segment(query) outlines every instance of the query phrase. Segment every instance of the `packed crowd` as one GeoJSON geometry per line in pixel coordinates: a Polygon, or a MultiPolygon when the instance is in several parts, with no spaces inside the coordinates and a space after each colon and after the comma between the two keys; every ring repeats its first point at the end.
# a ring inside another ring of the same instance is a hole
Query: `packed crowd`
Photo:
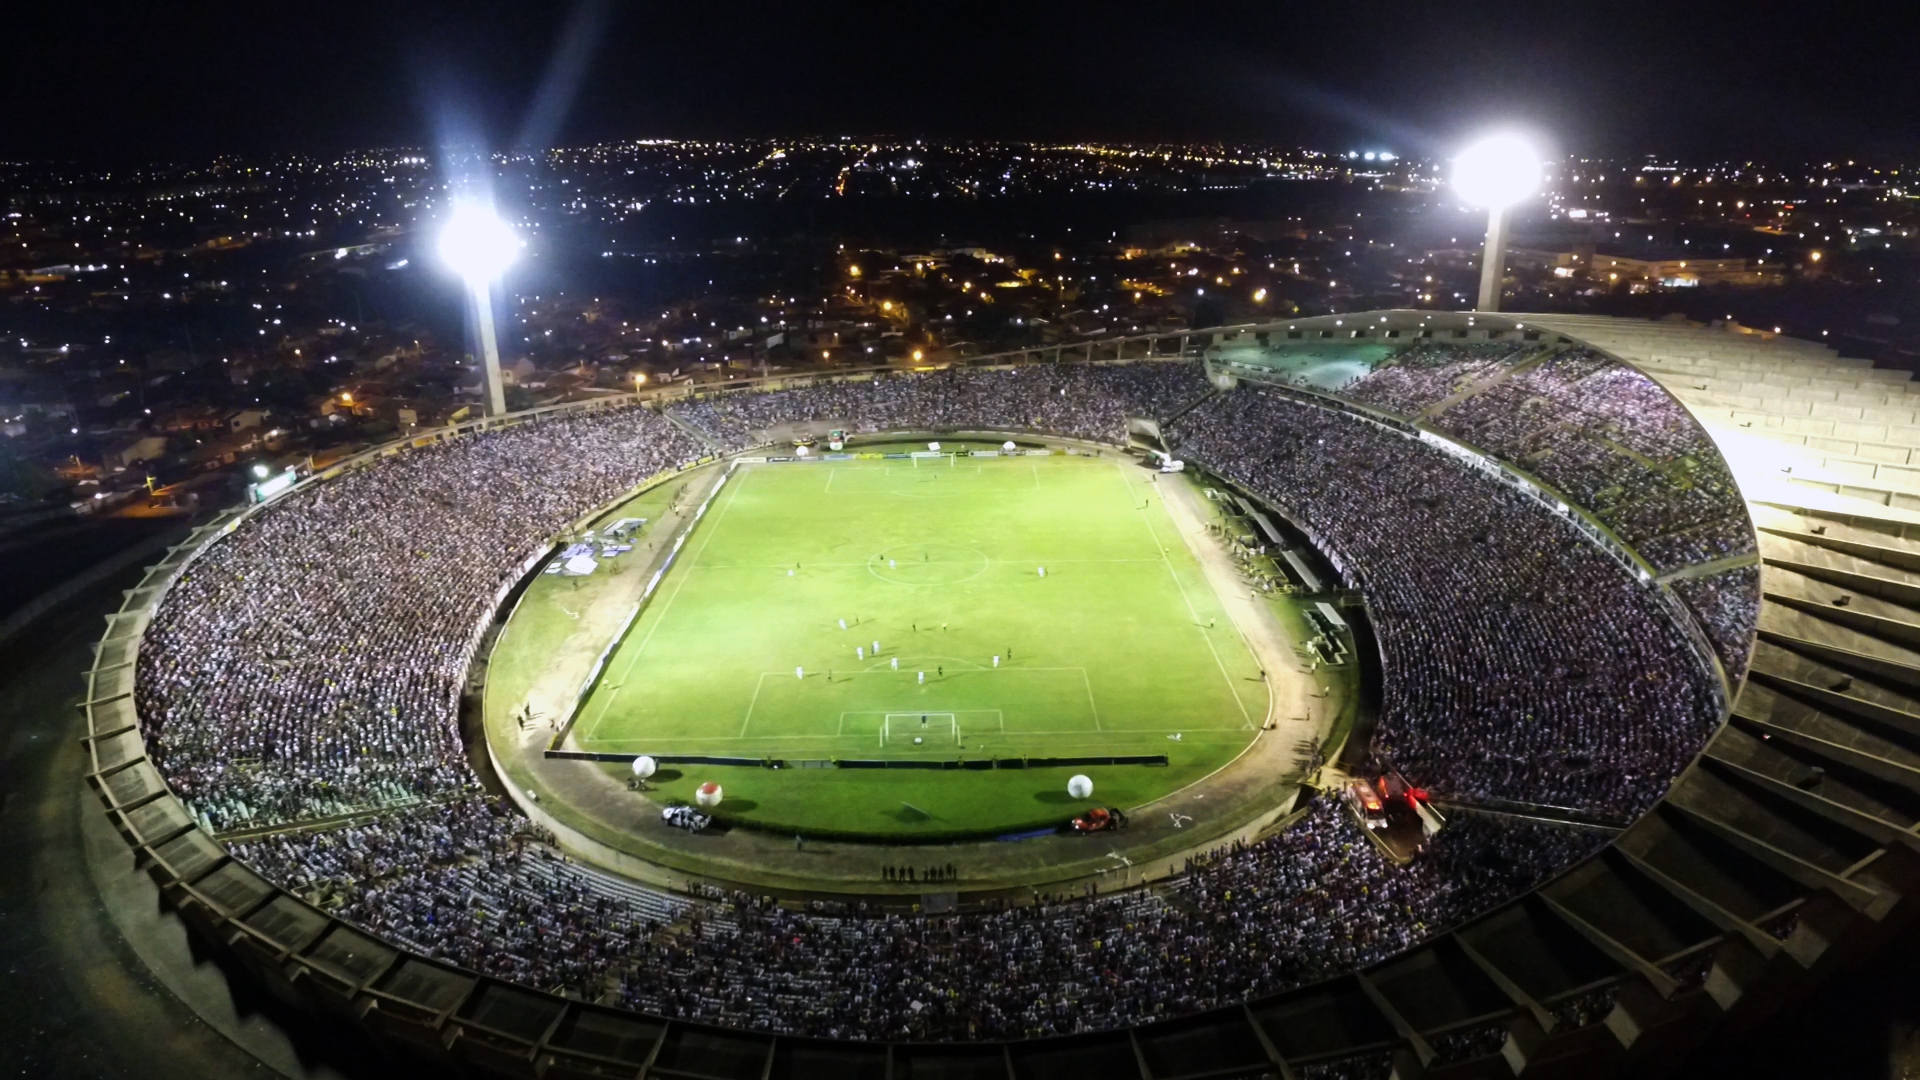
{"type": "Polygon", "coordinates": [[[180,796],[211,830],[288,822],[459,792],[474,784],[457,732],[457,704],[474,636],[503,589],[516,579],[531,552],[580,513],[702,452],[694,441],[654,412],[626,409],[551,419],[405,453],[292,495],[211,547],[176,583],[157,613],[139,654],[138,703],[150,752],[180,796]]]}
{"type": "Polygon", "coordinates": [[[1123,365],[1045,364],[1009,369],[949,369],[925,375],[828,382],[772,392],[739,392],[673,405],[673,414],[701,428],[730,450],[755,444],[767,430],[802,421],[831,422],[855,434],[889,430],[943,430],[984,425],[1013,430],[1043,432],[1109,443],[1125,443],[1127,415],[1169,415],[1210,390],[1201,365],[1189,362],[1142,362],[1123,365]]]}
{"type": "Polygon", "coordinates": [[[1709,436],[1678,401],[1642,372],[1588,349],[1562,351],[1456,403],[1428,418],[1439,429],[1530,471],[1593,513],[1662,570],[1754,549],[1741,494],[1709,436]]]}
{"type": "Polygon", "coordinates": [[[1729,678],[1737,681],[1744,673],[1750,658],[1761,605],[1761,568],[1756,565],[1725,570],[1715,574],[1675,580],[1671,587],[1694,614],[1711,641],[1729,678]]]}
{"type": "Polygon", "coordinates": [[[606,888],[602,879],[561,862],[548,838],[524,820],[469,796],[441,806],[411,808],[336,830],[288,833],[230,844],[231,853],[324,909],[430,956],[543,990],[579,992],[602,985],[616,966],[628,962],[650,933],[685,907],[685,901],[648,893],[649,904],[636,904],[640,894],[606,888]]]}
{"type": "Polygon", "coordinates": [[[1427,854],[1406,868],[1389,864],[1334,799],[1320,802],[1276,836],[1253,845],[1234,845],[1199,861],[1165,893],[1139,889],[1100,899],[941,916],[907,916],[863,909],[828,915],[738,893],[710,901],[651,893],[562,862],[526,823],[476,800],[393,814],[372,823],[234,844],[235,855],[352,921],[431,956],[540,988],[596,997],[613,987],[628,1006],[654,1013],[780,1032],[867,1039],[1014,1038],[1094,1030],[1187,1013],[1316,980],[1384,958],[1521,892],[1600,846],[1606,834],[1464,815],[1435,837],[1427,854]]]}
{"type": "Polygon", "coordinates": [[[1314,1063],[1298,1067],[1295,1072],[1303,1080],[1390,1080],[1394,1067],[1393,1054],[1389,1051],[1377,1051],[1369,1054],[1323,1063],[1314,1063]]]}
{"type": "MultiPolygon", "coordinates": [[[[160,605],[140,652],[137,698],[152,758],[207,828],[303,826],[233,846],[239,857],[346,918],[437,957],[536,987],[617,996],[636,1008],[772,1030],[851,1037],[951,1039],[1082,1031],[1200,1009],[1374,962],[1532,885],[1598,844],[1597,835],[1460,816],[1411,867],[1394,868],[1328,803],[1272,839],[1201,861],[1166,890],[947,917],[791,911],[757,898],[671,899],[567,865],[527,823],[480,800],[458,736],[457,703],[476,632],[540,545],[583,512],[703,452],[670,418],[635,407],[548,419],[407,453],[292,494],[205,550],[160,605]]],[[[1717,719],[1707,679],[1644,588],[1544,508],[1403,437],[1257,389],[1212,396],[1197,363],[950,372],[830,384],[672,405],[677,418],[737,447],[796,420],[835,422],[853,429],[977,427],[1052,431],[1118,442],[1127,414],[1186,415],[1174,428],[1183,449],[1291,515],[1370,601],[1386,672],[1378,746],[1409,778],[1441,792],[1635,813],[1657,798],[1717,719]]],[[[1738,630],[1743,582],[1729,577],[1688,598],[1705,621],[1738,630]]]]}
{"type": "Polygon", "coordinates": [[[1289,515],[1352,584],[1364,590],[1380,644],[1385,682],[1375,747],[1415,782],[1445,794],[1571,807],[1621,818],[1641,812],[1658,799],[1719,721],[1712,679],[1648,589],[1537,501],[1457,464],[1438,451],[1367,423],[1256,388],[1216,399],[1191,412],[1175,430],[1184,454],[1237,481],[1289,515]]]}
{"type": "Polygon", "coordinates": [[[1519,342],[1447,343],[1424,340],[1395,354],[1390,361],[1341,388],[1341,395],[1390,413],[1411,417],[1515,363],[1540,346],[1519,342]]]}
{"type": "Polygon", "coordinates": [[[1651,565],[1663,569],[1696,565],[1729,556],[1756,552],[1757,548],[1750,519],[1744,511],[1737,516],[1718,518],[1693,526],[1635,540],[1633,546],[1651,565]]]}
{"type": "Polygon", "coordinates": [[[658,940],[623,982],[623,999],[647,1011],[836,1037],[937,1039],[1026,1037],[1093,1030],[1196,1011],[1321,978],[1384,958],[1519,892],[1600,845],[1602,835],[1464,817],[1437,836],[1427,856],[1402,869],[1387,863],[1331,800],[1266,842],[1227,850],[1182,877],[1169,897],[1141,889],[1087,902],[1019,908],[979,915],[821,919],[758,901],[743,901],[671,938],[658,940]]]}
{"type": "MultiPolygon", "coordinates": [[[[1752,551],[1755,545],[1737,486],[1710,439],[1678,401],[1644,373],[1592,350],[1521,341],[1487,342],[1420,340],[1332,388],[1336,395],[1397,416],[1418,417],[1440,431],[1527,469],[1600,518],[1662,571],[1752,551]]],[[[1324,389],[1304,374],[1274,372],[1273,378],[1313,392],[1324,389]]]]}

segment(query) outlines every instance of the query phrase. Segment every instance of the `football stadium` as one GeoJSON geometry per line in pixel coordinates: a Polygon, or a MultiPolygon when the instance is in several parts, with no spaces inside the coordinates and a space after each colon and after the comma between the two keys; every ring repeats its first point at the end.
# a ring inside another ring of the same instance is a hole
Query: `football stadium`
{"type": "Polygon", "coordinates": [[[1644,1075],[1767,1017],[1906,920],[1920,810],[1920,594],[1915,591],[1920,393],[1908,377],[1780,337],[1602,317],[1384,311],[1096,341],[912,370],[872,369],[660,389],[474,421],[374,449],[200,529],[148,573],[101,638],[86,697],[93,790],[138,863],[204,939],[299,1005],[335,1014],[387,1043],[489,1075],[560,1077],[1468,1077],[1644,1075]]]}

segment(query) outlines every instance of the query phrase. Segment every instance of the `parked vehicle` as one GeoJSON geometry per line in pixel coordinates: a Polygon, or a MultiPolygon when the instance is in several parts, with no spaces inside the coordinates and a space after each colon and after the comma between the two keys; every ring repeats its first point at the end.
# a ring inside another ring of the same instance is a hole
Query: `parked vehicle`
{"type": "Polygon", "coordinates": [[[1077,833],[1088,833],[1117,830],[1126,827],[1127,817],[1120,809],[1111,807],[1101,808],[1097,807],[1072,820],[1072,828],[1077,833]]]}
{"type": "Polygon", "coordinates": [[[694,832],[704,830],[711,822],[711,817],[691,807],[685,806],[664,808],[662,812],[662,820],[668,825],[694,832]]]}

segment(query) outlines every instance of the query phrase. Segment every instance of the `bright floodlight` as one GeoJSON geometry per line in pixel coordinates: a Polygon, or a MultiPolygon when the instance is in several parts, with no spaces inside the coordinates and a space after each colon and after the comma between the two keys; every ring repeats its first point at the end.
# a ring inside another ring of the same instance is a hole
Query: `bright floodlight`
{"type": "Polygon", "coordinates": [[[1491,209],[1504,208],[1524,199],[1535,191],[1541,179],[1541,164],[1535,150],[1517,136],[1504,134],[1488,137],[1466,148],[1453,162],[1453,185],[1460,197],[1470,205],[1491,209]]]}
{"type": "Polygon", "coordinates": [[[439,239],[438,251],[443,261],[470,283],[486,283],[495,279],[513,262],[522,244],[506,223],[485,206],[468,200],[456,203],[439,239]]]}
{"type": "Polygon", "coordinates": [[[490,298],[491,285],[516,256],[522,243],[489,206],[469,200],[457,200],[439,237],[438,252],[443,261],[464,279],[477,324],[489,415],[504,415],[506,406],[490,298]]]}

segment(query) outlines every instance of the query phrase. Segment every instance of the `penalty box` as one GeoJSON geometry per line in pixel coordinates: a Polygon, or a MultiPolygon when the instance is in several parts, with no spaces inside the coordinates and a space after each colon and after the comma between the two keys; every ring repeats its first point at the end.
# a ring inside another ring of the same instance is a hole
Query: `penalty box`
{"type": "Polygon", "coordinates": [[[950,743],[955,736],[1097,733],[1102,729],[1086,674],[1079,668],[947,670],[944,676],[935,675],[936,662],[928,661],[926,685],[918,682],[918,668],[834,673],[830,682],[824,673],[795,678],[791,673],[763,673],[739,730],[725,733],[748,741],[757,738],[836,737],[892,742],[907,732],[907,717],[917,730],[922,711],[928,715],[930,730],[939,714],[940,735],[950,743]]]}

